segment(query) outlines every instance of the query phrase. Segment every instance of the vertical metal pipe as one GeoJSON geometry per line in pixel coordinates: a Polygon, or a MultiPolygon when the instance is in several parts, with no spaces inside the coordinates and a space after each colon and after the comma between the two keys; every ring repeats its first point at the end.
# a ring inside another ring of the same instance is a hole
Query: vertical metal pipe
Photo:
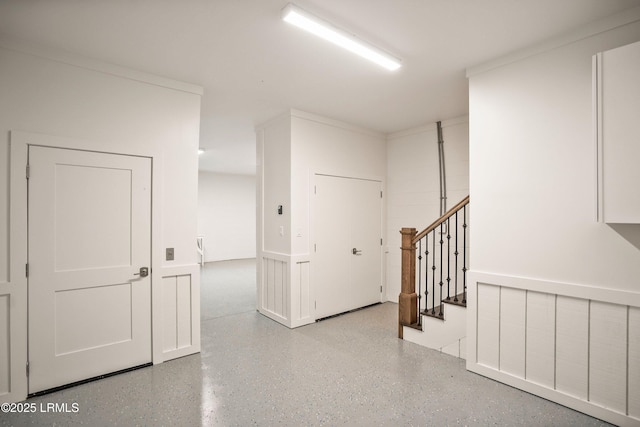
{"type": "Polygon", "coordinates": [[[439,167],[440,189],[440,216],[444,215],[447,210],[446,180],[445,165],[444,143],[441,120],[437,122],[438,147],[439,167]]]}

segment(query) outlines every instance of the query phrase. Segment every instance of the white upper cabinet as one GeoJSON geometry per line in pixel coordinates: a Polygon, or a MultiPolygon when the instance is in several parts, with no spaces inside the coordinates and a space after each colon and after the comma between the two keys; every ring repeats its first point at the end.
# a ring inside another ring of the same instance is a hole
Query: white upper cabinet
{"type": "Polygon", "coordinates": [[[594,58],[594,100],[596,119],[596,130],[598,153],[598,220],[608,223],[629,223],[640,224],[640,41],[636,43],[599,53],[594,58]]]}

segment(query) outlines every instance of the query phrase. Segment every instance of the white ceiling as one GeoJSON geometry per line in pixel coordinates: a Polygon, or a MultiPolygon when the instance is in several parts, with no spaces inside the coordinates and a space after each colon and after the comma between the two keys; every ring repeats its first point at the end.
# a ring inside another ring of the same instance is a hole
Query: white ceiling
{"type": "Polygon", "coordinates": [[[44,45],[154,74],[203,86],[206,91],[202,101],[201,146],[207,150],[200,158],[200,169],[224,173],[255,174],[255,126],[293,108],[311,112],[384,133],[390,133],[467,114],[468,100],[465,69],[564,33],[589,22],[640,5],[640,0],[299,0],[296,4],[325,18],[403,59],[403,66],[399,71],[389,72],[283,22],[279,13],[289,0],[0,0],[0,35],[44,45]]]}

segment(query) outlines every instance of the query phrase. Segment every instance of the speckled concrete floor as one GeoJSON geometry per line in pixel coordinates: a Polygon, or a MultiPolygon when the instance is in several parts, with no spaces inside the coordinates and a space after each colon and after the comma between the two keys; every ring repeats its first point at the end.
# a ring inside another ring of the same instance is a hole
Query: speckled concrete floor
{"type": "MultiPolygon", "coordinates": [[[[202,323],[202,354],[190,356],[28,400],[39,408],[35,414],[0,414],[0,425],[76,425],[105,426],[113,425],[184,426],[210,425],[231,426],[305,426],[309,425],[388,426],[441,426],[458,425],[481,426],[598,426],[607,424],[582,414],[466,371],[464,361],[396,339],[397,304],[387,303],[293,330],[290,330],[260,315],[253,310],[219,315],[210,310],[202,323]],[[67,404],[72,411],[74,402],[80,410],[76,413],[45,412],[48,403],[67,404]]],[[[215,280],[213,271],[219,266],[206,266],[205,281],[215,280]]],[[[255,277],[252,283],[246,289],[255,289],[255,277]]],[[[245,276],[229,274],[228,278],[245,276]]]]}

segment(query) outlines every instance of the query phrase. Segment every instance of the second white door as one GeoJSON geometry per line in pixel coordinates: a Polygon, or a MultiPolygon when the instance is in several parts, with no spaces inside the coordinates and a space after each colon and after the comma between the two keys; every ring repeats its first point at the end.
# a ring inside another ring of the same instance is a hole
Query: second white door
{"type": "Polygon", "coordinates": [[[348,178],[323,175],[316,175],[314,222],[315,239],[314,246],[314,286],[316,297],[316,318],[322,318],[372,304],[381,301],[382,231],[382,185],[380,181],[348,178]]]}

